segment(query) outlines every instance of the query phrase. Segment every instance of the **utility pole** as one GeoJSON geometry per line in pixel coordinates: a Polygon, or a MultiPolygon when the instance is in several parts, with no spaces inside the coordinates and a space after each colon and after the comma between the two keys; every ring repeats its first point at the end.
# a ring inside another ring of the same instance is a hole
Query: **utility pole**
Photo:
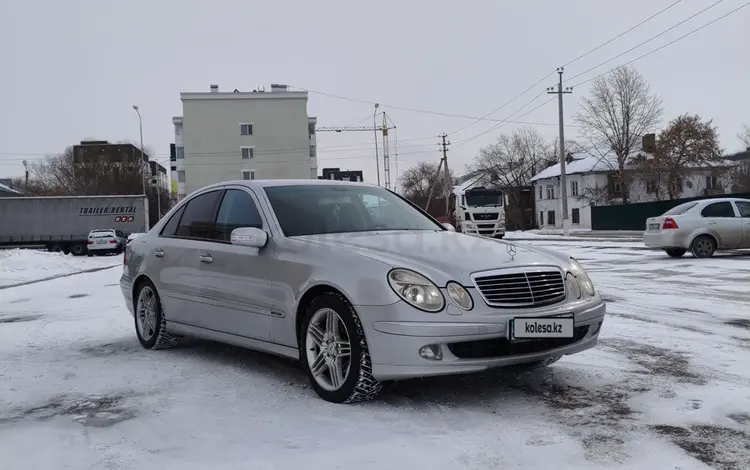
{"type": "Polygon", "coordinates": [[[379,108],[379,103],[375,103],[374,107],[373,120],[373,124],[375,144],[375,157],[376,163],[377,181],[377,185],[380,186],[380,171],[379,166],[378,143],[378,138],[376,117],[378,108],[379,108]]]}
{"type": "Polygon", "coordinates": [[[556,69],[559,76],[557,87],[553,86],[547,89],[548,94],[558,94],[559,120],[559,149],[560,171],[561,200],[562,204],[562,220],[564,236],[568,236],[570,232],[570,223],[568,211],[567,189],[566,166],[566,161],[564,131],[563,94],[567,94],[572,93],[572,87],[563,88],[563,82],[562,78],[564,70],[563,66],[556,69]]]}
{"type": "Polygon", "coordinates": [[[450,179],[449,167],[448,166],[447,152],[450,142],[446,140],[447,134],[443,133],[441,136],[442,141],[441,144],[443,157],[442,158],[443,162],[444,180],[445,202],[445,206],[446,216],[450,217],[450,196],[452,192],[452,185],[450,179]]]}
{"type": "Polygon", "coordinates": [[[383,141],[383,160],[384,182],[385,188],[389,190],[391,189],[390,166],[390,142],[388,132],[388,119],[384,110],[383,115],[382,135],[383,141]]]}
{"type": "Polygon", "coordinates": [[[25,169],[25,176],[24,195],[28,197],[28,185],[29,175],[28,164],[27,160],[23,160],[22,163],[25,169]]]}

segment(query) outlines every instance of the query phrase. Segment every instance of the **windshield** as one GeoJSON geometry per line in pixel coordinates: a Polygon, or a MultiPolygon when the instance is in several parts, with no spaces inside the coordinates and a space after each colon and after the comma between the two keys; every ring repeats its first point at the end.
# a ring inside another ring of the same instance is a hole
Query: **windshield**
{"type": "Polygon", "coordinates": [[[427,217],[400,197],[382,188],[365,186],[323,185],[268,186],[264,188],[283,231],[286,236],[296,236],[354,232],[407,230],[432,231],[445,229],[441,225],[427,217]]]}
{"type": "Polygon", "coordinates": [[[467,193],[465,197],[467,205],[472,207],[491,206],[498,206],[502,205],[503,201],[502,194],[492,193],[488,193],[467,193]]]}
{"type": "Polygon", "coordinates": [[[684,203],[674,207],[663,214],[663,216],[675,215],[679,215],[683,214],[698,204],[698,202],[687,202],[689,203],[684,203]]]}

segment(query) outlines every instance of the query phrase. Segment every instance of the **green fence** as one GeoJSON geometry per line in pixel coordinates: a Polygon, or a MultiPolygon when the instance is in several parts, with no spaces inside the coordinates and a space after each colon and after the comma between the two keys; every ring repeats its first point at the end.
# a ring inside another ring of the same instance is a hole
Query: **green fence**
{"type": "Polygon", "coordinates": [[[647,218],[659,216],[671,208],[683,203],[691,201],[721,197],[729,197],[746,198],[750,199],[750,193],[738,193],[729,195],[698,197],[664,201],[605,206],[595,206],[591,207],[592,230],[645,230],[645,222],[647,218]]]}

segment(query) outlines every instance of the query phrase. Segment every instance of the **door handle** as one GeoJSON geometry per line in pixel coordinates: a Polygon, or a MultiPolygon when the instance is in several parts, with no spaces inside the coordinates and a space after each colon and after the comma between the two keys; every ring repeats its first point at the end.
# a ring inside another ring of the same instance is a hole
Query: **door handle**
{"type": "Polygon", "coordinates": [[[163,249],[157,248],[158,249],[154,249],[153,252],[156,257],[161,258],[165,256],[165,253],[163,249]]]}
{"type": "Polygon", "coordinates": [[[213,262],[213,259],[211,255],[209,254],[200,254],[199,257],[200,262],[204,263],[209,264],[213,262]]]}
{"type": "Polygon", "coordinates": [[[710,221],[709,220],[708,225],[715,225],[718,223],[714,221],[710,221]]]}

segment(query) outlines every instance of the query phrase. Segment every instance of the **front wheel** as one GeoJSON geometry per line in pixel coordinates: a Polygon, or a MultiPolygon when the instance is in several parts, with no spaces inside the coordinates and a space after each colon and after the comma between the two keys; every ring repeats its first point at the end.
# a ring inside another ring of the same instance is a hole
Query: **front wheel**
{"type": "Polygon", "coordinates": [[[686,252],[688,250],[682,249],[666,249],[665,251],[668,255],[669,256],[673,258],[679,258],[683,256],[686,252]]]}
{"type": "Polygon", "coordinates": [[[353,403],[373,399],[381,391],[381,384],[372,375],[372,365],[363,328],[355,310],[341,293],[324,293],[313,300],[307,310],[300,340],[301,357],[312,387],[319,396],[327,401],[335,403],[353,403]]]}

